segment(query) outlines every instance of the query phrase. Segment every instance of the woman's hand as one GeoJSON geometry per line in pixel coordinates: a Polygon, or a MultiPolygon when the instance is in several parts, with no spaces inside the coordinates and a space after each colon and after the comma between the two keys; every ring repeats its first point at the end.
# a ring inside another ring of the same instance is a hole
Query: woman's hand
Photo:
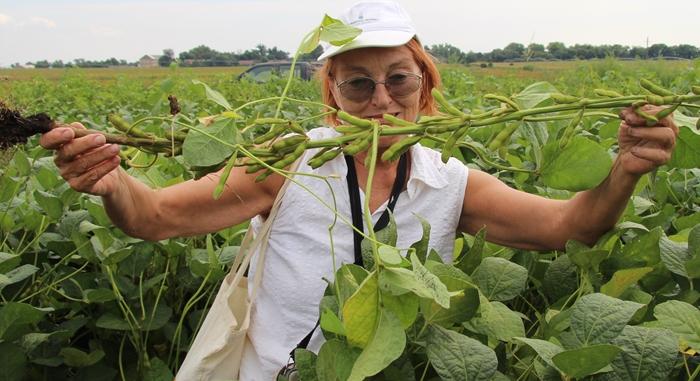
{"type": "Polygon", "coordinates": [[[119,152],[119,146],[114,144],[106,144],[104,135],[99,134],[89,135],[84,137],[76,138],[72,128],[85,128],[82,124],[77,123],[57,127],[40,137],[40,143],[44,148],[55,150],[56,154],[54,161],[59,170],[60,174],[74,190],[100,196],[106,196],[118,189],[120,183],[118,167],[120,163],[119,152]]]}
{"type": "MultiPolygon", "coordinates": [[[[634,109],[630,107],[623,110],[620,114],[622,120],[618,134],[619,150],[618,160],[620,160],[621,169],[632,175],[642,175],[669,161],[671,157],[678,133],[678,129],[671,116],[663,118],[655,125],[650,127],[646,126],[646,120],[635,113],[634,109]]],[[[648,105],[641,108],[645,112],[655,116],[663,107],[648,105]]]]}

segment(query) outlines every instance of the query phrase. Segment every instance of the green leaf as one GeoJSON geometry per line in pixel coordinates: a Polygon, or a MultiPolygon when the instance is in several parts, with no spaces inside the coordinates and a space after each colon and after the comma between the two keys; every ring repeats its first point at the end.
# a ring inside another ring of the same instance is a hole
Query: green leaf
{"type": "Polygon", "coordinates": [[[410,247],[414,249],[416,254],[421,262],[425,262],[427,256],[431,227],[428,221],[420,216],[413,214],[420,222],[422,227],[422,235],[420,240],[412,244],[410,247]]]}
{"type": "Polygon", "coordinates": [[[447,287],[448,291],[452,292],[474,287],[474,285],[470,277],[455,266],[448,264],[440,263],[432,261],[426,261],[425,265],[428,270],[439,278],[442,283],[447,287]]]}
{"type": "Polygon", "coordinates": [[[553,261],[550,264],[545,272],[541,289],[552,303],[562,298],[567,297],[575,292],[579,288],[577,267],[573,264],[568,255],[564,254],[559,256],[553,261]]]}
{"type": "Polygon", "coordinates": [[[573,378],[582,378],[593,374],[608,366],[621,350],[620,348],[614,345],[606,344],[599,344],[561,352],[553,356],[552,360],[558,368],[567,375],[573,378]]]}
{"type": "Polygon", "coordinates": [[[514,339],[523,343],[531,347],[537,353],[539,357],[549,365],[556,368],[556,366],[553,361],[552,358],[556,355],[564,351],[561,347],[555,344],[548,341],[537,339],[522,337],[514,337],[514,339]]]}
{"type": "Polygon", "coordinates": [[[20,381],[25,380],[25,373],[28,367],[26,366],[27,360],[23,351],[17,346],[11,343],[5,342],[0,342],[0,365],[0,379],[4,381],[20,381]]]}
{"type": "Polygon", "coordinates": [[[459,260],[459,261],[455,266],[467,274],[472,274],[481,262],[483,257],[482,255],[485,243],[486,228],[482,227],[477,233],[469,250],[459,260]]]}
{"type": "Polygon", "coordinates": [[[481,291],[489,300],[500,301],[507,301],[512,299],[518,295],[525,289],[528,276],[528,271],[523,267],[506,259],[497,257],[486,257],[477,268],[472,275],[472,279],[478,286],[481,291]]]}
{"type": "Polygon", "coordinates": [[[584,250],[571,253],[568,253],[569,259],[581,269],[584,270],[592,270],[597,272],[599,265],[608,255],[608,250],[593,249],[595,250],[584,250]]]}
{"type": "Polygon", "coordinates": [[[209,100],[214,102],[225,108],[225,109],[231,111],[232,107],[222,94],[217,91],[212,89],[206,84],[198,80],[192,80],[192,83],[196,85],[202,85],[205,89],[206,96],[209,100]]]}
{"type": "Polygon", "coordinates": [[[685,263],[691,258],[686,244],[680,244],[670,240],[665,235],[661,237],[659,243],[661,260],[667,269],[673,273],[688,278],[688,274],[685,267],[685,263]]]}
{"type": "Polygon", "coordinates": [[[432,324],[437,324],[443,326],[448,327],[456,323],[461,323],[473,318],[476,314],[480,306],[479,293],[476,288],[471,287],[465,289],[457,295],[450,296],[450,308],[446,309],[441,307],[436,303],[431,300],[425,299],[421,300],[421,310],[426,321],[432,324]]]}
{"type": "Polygon", "coordinates": [[[654,269],[650,267],[642,267],[640,268],[632,268],[619,270],[615,272],[610,280],[601,287],[601,293],[618,299],[628,288],[636,283],[647,274],[654,269]]]}
{"type": "Polygon", "coordinates": [[[318,379],[322,381],[343,381],[347,380],[354,365],[360,353],[360,351],[337,339],[332,339],[325,342],[320,349],[318,355],[316,362],[316,371],[318,379]]]}
{"type": "Polygon", "coordinates": [[[17,181],[13,178],[4,174],[3,176],[0,176],[0,203],[4,203],[11,200],[18,191],[21,183],[17,181]]]}
{"type": "Polygon", "coordinates": [[[532,108],[549,99],[551,93],[560,93],[554,86],[547,82],[537,82],[530,85],[520,92],[511,98],[524,108],[532,108]]]}
{"type": "Polygon", "coordinates": [[[658,321],[660,326],[668,329],[676,334],[682,347],[690,347],[697,351],[700,351],[700,310],[696,307],[690,304],[676,300],[672,300],[657,305],[654,309],[654,315],[658,321]]]}
{"type": "Polygon", "coordinates": [[[677,358],[678,349],[677,342],[670,331],[662,329],[654,329],[636,326],[626,326],[622,333],[612,342],[624,350],[612,361],[612,367],[617,379],[625,381],[667,380],[677,358]]]}
{"type": "MultiPolygon", "coordinates": [[[[183,157],[186,163],[190,166],[195,166],[206,167],[216,165],[221,163],[232,155],[234,149],[230,145],[224,144],[206,135],[194,130],[190,130],[187,135],[183,144],[183,157]]],[[[238,139],[238,132],[235,127],[235,123],[230,119],[218,119],[206,128],[201,123],[198,127],[208,134],[214,136],[222,141],[232,145],[237,143],[238,139]]]]}
{"type": "Polygon", "coordinates": [[[8,272],[0,277],[0,291],[9,285],[20,282],[28,278],[34,274],[40,269],[34,266],[29,264],[25,264],[8,272]]]}
{"type": "Polygon", "coordinates": [[[59,219],[63,214],[63,204],[61,200],[57,197],[52,194],[38,190],[35,190],[33,194],[35,199],[37,203],[46,213],[50,218],[55,220],[59,219]]]}
{"type": "Polygon", "coordinates": [[[609,343],[622,331],[624,327],[634,314],[643,305],[636,303],[617,299],[598,293],[583,296],[583,297],[576,302],[572,308],[571,323],[572,330],[575,336],[581,343],[585,345],[609,343]]]}
{"type": "Polygon", "coordinates": [[[395,360],[399,358],[403,352],[406,344],[406,335],[398,318],[389,311],[385,309],[380,309],[379,320],[378,324],[369,343],[364,349],[357,359],[353,367],[350,375],[347,381],[359,381],[363,380],[367,377],[375,375],[388,366],[395,360]]]}
{"type": "Polygon", "coordinates": [[[497,340],[509,342],[515,337],[520,337],[525,336],[525,331],[523,322],[521,317],[517,312],[510,310],[507,306],[500,302],[495,301],[491,302],[483,296],[480,300],[479,315],[464,323],[465,328],[477,333],[481,333],[497,340]]]}
{"type": "Polygon", "coordinates": [[[320,323],[321,328],[326,331],[334,333],[340,335],[345,335],[345,330],[342,323],[335,313],[328,308],[324,308],[321,314],[320,323]]]}
{"type": "Polygon", "coordinates": [[[392,246],[384,245],[380,245],[378,249],[378,253],[381,260],[385,265],[395,266],[401,264],[403,259],[398,249],[392,246]]]}
{"type": "MultiPolygon", "coordinates": [[[[161,303],[155,308],[155,313],[151,310],[147,310],[145,314],[145,319],[138,319],[136,329],[143,331],[148,331],[157,330],[163,327],[168,321],[172,315],[172,309],[169,307],[161,303]]],[[[125,319],[112,313],[108,312],[98,318],[95,324],[98,327],[113,330],[131,330],[131,328],[125,319]]]]}
{"type": "Polygon", "coordinates": [[[295,364],[299,373],[299,379],[305,381],[317,381],[318,379],[316,371],[316,363],[317,355],[311,351],[301,348],[297,348],[294,352],[294,358],[295,364]]]}
{"type": "Polygon", "coordinates": [[[174,380],[174,376],[168,366],[164,361],[157,357],[152,357],[149,361],[150,366],[146,368],[143,380],[146,381],[170,381],[174,380]]]}
{"type": "Polygon", "coordinates": [[[411,326],[418,316],[419,304],[419,297],[412,293],[408,293],[401,295],[394,295],[386,293],[382,293],[382,302],[384,307],[398,317],[404,330],[411,326]]]}
{"type": "Polygon", "coordinates": [[[434,325],[429,325],[427,330],[426,349],[428,358],[441,379],[447,381],[484,381],[491,380],[497,369],[498,361],[494,351],[476,340],[453,331],[434,325]]]}
{"type": "Polygon", "coordinates": [[[449,309],[449,303],[450,295],[446,287],[438,277],[428,271],[418,260],[415,254],[411,254],[411,258],[415,259],[413,271],[404,268],[394,267],[387,267],[379,274],[379,286],[385,292],[395,295],[400,295],[410,291],[423,298],[434,300],[440,305],[449,309]]]}
{"type": "Polygon", "coordinates": [[[101,350],[95,350],[88,354],[78,349],[71,347],[66,347],[61,349],[59,355],[64,358],[64,362],[71,367],[85,367],[90,366],[95,364],[103,358],[106,354],[101,350]]]}
{"type": "Polygon", "coordinates": [[[376,272],[369,275],[354,294],[349,298],[343,306],[342,315],[348,341],[351,345],[364,348],[368,345],[371,339],[379,317],[379,291],[377,281],[377,275],[376,272]]]}
{"type": "Polygon", "coordinates": [[[313,52],[318,45],[320,41],[321,27],[316,27],[313,31],[308,34],[306,38],[302,43],[299,48],[298,54],[307,54],[313,52]]]}
{"type": "Polygon", "coordinates": [[[321,27],[320,40],[328,42],[333,45],[337,46],[341,46],[355,39],[362,31],[361,29],[345,24],[340,21],[325,14],[321,27]]]}
{"type": "Polygon", "coordinates": [[[671,159],[668,164],[670,167],[681,168],[696,168],[700,167],[700,133],[692,128],[687,126],[679,126],[679,133],[676,140],[676,145],[673,151],[671,159]]]}
{"type": "Polygon", "coordinates": [[[45,309],[36,308],[28,304],[23,303],[9,302],[0,308],[0,338],[3,338],[9,328],[21,325],[32,324],[39,322],[46,313],[54,310],[51,308],[43,308],[45,309]]]}
{"type": "Polygon", "coordinates": [[[69,339],[73,335],[68,331],[62,330],[60,331],[54,331],[50,333],[46,333],[34,332],[26,334],[22,337],[19,343],[25,353],[29,353],[35,349],[42,344],[48,342],[52,339],[55,341],[65,340],[69,339]]]}
{"type": "Polygon", "coordinates": [[[573,191],[580,191],[592,188],[601,183],[608,175],[612,166],[612,161],[606,149],[598,143],[581,136],[574,136],[564,150],[558,150],[559,142],[549,142],[544,149],[545,154],[544,163],[540,171],[544,184],[549,187],[573,191]]]}

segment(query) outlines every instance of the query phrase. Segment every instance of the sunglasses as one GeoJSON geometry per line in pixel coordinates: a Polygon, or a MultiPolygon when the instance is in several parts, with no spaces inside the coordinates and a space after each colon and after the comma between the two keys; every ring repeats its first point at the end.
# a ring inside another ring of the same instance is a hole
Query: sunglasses
{"type": "Polygon", "coordinates": [[[386,78],[385,81],[377,81],[369,77],[356,77],[348,79],[336,84],[341,94],[347,99],[354,102],[365,102],[371,98],[378,84],[383,84],[391,96],[395,98],[405,97],[414,93],[420,89],[422,80],[422,76],[417,74],[405,72],[393,74],[386,78]]]}

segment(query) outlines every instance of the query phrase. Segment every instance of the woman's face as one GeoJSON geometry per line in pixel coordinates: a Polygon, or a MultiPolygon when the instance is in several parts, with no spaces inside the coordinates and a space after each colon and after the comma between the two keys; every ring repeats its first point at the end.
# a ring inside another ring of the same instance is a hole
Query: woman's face
{"type": "Polygon", "coordinates": [[[340,54],[334,58],[334,68],[330,80],[336,82],[331,84],[331,91],[340,109],[355,116],[367,119],[377,119],[382,124],[390,124],[382,119],[382,114],[391,114],[404,120],[413,121],[417,118],[420,108],[420,90],[402,96],[390,93],[385,85],[376,84],[374,92],[364,100],[353,100],[344,95],[337,85],[352,79],[362,77],[368,77],[379,82],[385,82],[389,77],[400,78],[404,74],[409,74],[409,80],[415,80],[415,75],[422,75],[420,70],[409,49],[403,45],[399,47],[377,48],[364,48],[353,50],[340,54]]]}

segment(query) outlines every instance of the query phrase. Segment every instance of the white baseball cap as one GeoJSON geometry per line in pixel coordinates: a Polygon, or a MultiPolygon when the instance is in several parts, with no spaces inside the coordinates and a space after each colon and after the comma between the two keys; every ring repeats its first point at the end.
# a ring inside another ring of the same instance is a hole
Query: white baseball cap
{"type": "Polygon", "coordinates": [[[362,1],[357,3],[344,12],[339,18],[344,23],[361,29],[362,31],[354,40],[341,46],[335,46],[325,42],[321,44],[324,50],[317,60],[321,60],[350,50],[368,47],[391,47],[404,45],[416,36],[415,26],[406,10],[394,1],[362,1]]]}

